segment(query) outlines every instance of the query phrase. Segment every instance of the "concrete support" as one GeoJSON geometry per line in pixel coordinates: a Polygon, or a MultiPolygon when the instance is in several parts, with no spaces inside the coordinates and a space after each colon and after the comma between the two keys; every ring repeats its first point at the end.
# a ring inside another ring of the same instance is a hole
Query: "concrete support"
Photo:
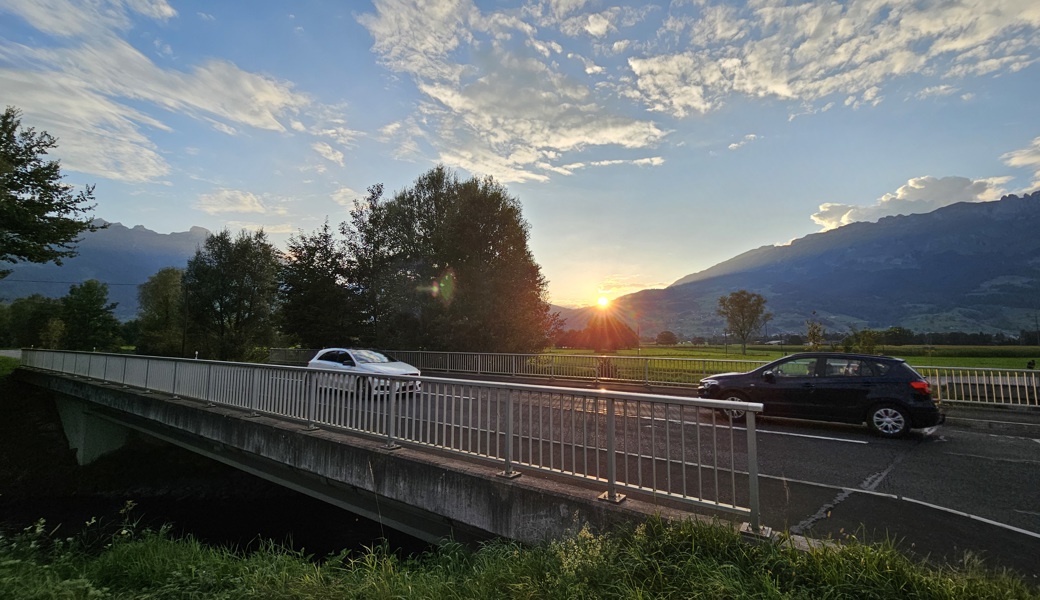
{"type": "Polygon", "coordinates": [[[70,449],[75,450],[78,465],[87,465],[104,455],[123,447],[127,440],[130,430],[109,420],[99,418],[90,412],[88,403],[74,398],[58,395],[56,399],[56,405],[70,449]]]}

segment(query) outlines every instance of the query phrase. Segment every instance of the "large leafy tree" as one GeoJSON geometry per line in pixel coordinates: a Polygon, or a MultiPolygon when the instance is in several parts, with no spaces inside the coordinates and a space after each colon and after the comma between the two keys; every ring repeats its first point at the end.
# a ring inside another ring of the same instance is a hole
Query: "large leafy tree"
{"type": "MultiPolygon", "coordinates": [[[[78,285],[71,286],[68,294],[61,299],[61,314],[62,326],[52,322],[49,327],[60,329],[64,335],[64,347],[74,350],[111,350],[116,348],[120,329],[120,323],[113,312],[118,303],[109,303],[107,285],[92,279],[78,285]]],[[[51,336],[57,335],[52,331],[51,336]]]]}
{"type": "Polygon", "coordinates": [[[356,286],[351,286],[345,241],[336,237],[327,220],[322,228],[309,235],[302,232],[289,238],[284,264],[281,268],[279,292],[282,332],[304,347],[314,348],[347,345],[360,335],[359,317],[360,311],[356,286]]]}
{"type": "Polygon", "coordinates": [[[182,282],[184,270],[174,267],[166,267],[156,273],[138,287],[139,304],[137,326],[137,353],[142,354],[164,356],[184,356],[186,328],[183,309],[184,289],[182,282]]]}
{"type": "Polygon", "coordinates": [[[34,294],[29,296],[13,300],[10,305],[9,315],[10,319],[10,335],[15,346],[29,348],[43,345],[44,333],[48,323],[55,319],[60,319],[61,313],[61,300],[46,297],[39,294],[34,294]]]}
{"type": "Polygon", "coordinates": [[[747,341],[753,334],[761,330],[772,318],[772,314],[765,311],[766,299],[761,295],[744,290],[740,290],[719,298],[717,313],[726,319],[728,330],[740,340],[742,354],[746,354],[747,341]]]}
{"type": "MultiPolygon", "coordinates": [[[[74,245],[83,231],[94,231],[98,228],[86,214],[94,209],[93,186],[74,194],[71,185],[63,183],[59,161],[44,160],[49,151],[57,146],[56,140],[46,132],[36,133],[34,128],[21,128],[21,113],[13,107],[7,107],[0,117],[0,262],[12,263],[23,262],[45,263],[52,261],[60,265],[63,258],[73,257],[76,253],[74,245]]],[[[0,269],[0,278],[7,276],[11,269],[0,269]]]]}
{"type": "Polygon", "coordinates": [[[440,165],[419,177],[412,186],[384,201],[381,186],[370,187],[368,197],[355,205],[350,222],[340,226],[347,238],[351,270],[365,310],[361,315],[363,340],[377,346],[489,352],[529,352],[546,346],[554,323],[545,296],[547,284],[528,247],[529,227],[522,217],[520,202],[491,178],[461,180],[452,172],[440,165]]]}
{"type": "Polygon", "coordinates": [[[243,230],[235,239],[226,229],[209,237],[188,263],[183,280],[188,327],[188,353],[198,351],[200,356],[222,360],[249,360],[263,358],[275,334],[274,316],[276,308],[280,254],[269,242],[263,230],[251,234],[243,230]]]}

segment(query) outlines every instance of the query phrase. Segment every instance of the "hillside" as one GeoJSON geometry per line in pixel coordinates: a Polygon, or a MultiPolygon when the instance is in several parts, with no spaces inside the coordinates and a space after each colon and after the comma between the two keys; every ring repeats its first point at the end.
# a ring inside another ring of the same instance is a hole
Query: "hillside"
{"type": "Polygon", "coordinates": [[[187,232],[160,234],[140,226],[128,228],[118,223],[110,223],[108,227],[93,233],[86,233],[78,246],[78,256],[63,261],[63,266],[22,263],[11,266],[13,273],[4,279],[0,279],[0,301],[7,301],[37,293],[45,296],[58,298],[67,294],[70,286],[92,278],[108,284],[110,301],[119,303],[114,314],[123,321],[134,318],[137,312],[137,287],[162,268],[170,266],[183,268],[211,232],[195,226],[187,232]]]}
{"type": "Polygon", "coordinates": [[[1040,191],[1023,197],[1007,196],[996,202],[954,204],[929,213],[885,218],[875,223],[855,223],[834,230],[805,236],[786,245],[761,247],[697,273],[683,277],[665,289],[641,291],[618,299],[614,305],[629,315],[637,315],[643,333],[669,329],[684,336],[722,334],[723,320],[714,313],[719,297],[743,288],[764,295],[774,316],[768,331],[802,333],[814,310],[829,331],[847,331],[850,326],[876,328],[900,326],[921,332],[961,331],[1017,334],[1021,329],[1033,329],[1040,299],[1040,191]]]}

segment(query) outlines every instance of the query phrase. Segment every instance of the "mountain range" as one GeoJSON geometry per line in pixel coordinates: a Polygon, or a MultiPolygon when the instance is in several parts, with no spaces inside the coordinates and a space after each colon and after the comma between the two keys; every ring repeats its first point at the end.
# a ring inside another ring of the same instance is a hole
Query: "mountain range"
{"type": "MultiPolygon", "coordinates": [[[[804,333],[807,319],[819,320],[829,331],[900,326],[918,332],[975,332],[1017,334],[1022,330],[1034,330],[1040,317],[1040,191],[1024,196],[1007,195],[998,201],[953,204],[925,214],[887,217],[873,223],[861,222],[805,236],[784,245],[760,247],[683,278],[662,289],[648,289],[615,299],[611,308],[645,337],[670,329],[681,337],[721,335],[726,325],[716,312],[719,297],[743,289],[763,295],[773,316],[765,333],[804,333]]],[[[0,280],[0,302],[37,293],[51,297],[65,296],[70,286],[92,278],[108,284],[110,301],[117,302],[116,316],[124,320],[137,316],[137,287],[164,266],[183,267],[211,232],[202,228],[166,234],[111,222],[106,229],[83,235],[78,255],[62,265],[15,264],[11,276],[0,280]]],[[[566,329],[581,329],[599,308],[552,308],[566,321],[566,329]]],[[[739,222],[732,229],[739,235],[739,222]]]]}
{"type": "Polygon", "coordinates": [[[63,265],[20,263],[11,266],[12,274],[0,281],[0,301],[6,302],[36,293],[48,297],[58,298],[66,295],[71,285],[80,284],[89,279],[95,279],[108,285],[110,301],[118,303],[114,313],[121,321],[136,318],[138,306],[138,286],[165,266],[183,268],[211,233],[202,227],[192,227],[189,231],[160,234],[140,226],[129,228],[119,223],[109,223],[99,220],[94,223],[108,226],[93,233],[84,233],[77,247],[78,255],[63,261],[63,265]]]}
{"type": "MultiPolygon", "coordinates": [[[[664,289],[643,290],[617,299],[611,305],[645,336],[667,328],[683,337],[721,335],[726,325],[716,312],[719,298],[741,288],[763,295],[767,301],[767,311],[774,314],[765,333],[805,333],[807,319],[818,320],[830,331],[900,326],[918,332],[975,332],[1015,334],[1034,329],[1040,308],[1040,191],[1024,196],[1005,195],[1000,201],[952,204],[928,213],[887,217],[873,223],[861,222],[806,236],[785,245],[767,246],[751,250],[703,271],[687,275],[664,289]]],[[[594,308],[561,311],[568,328],[581,328],[594,308]]]]}

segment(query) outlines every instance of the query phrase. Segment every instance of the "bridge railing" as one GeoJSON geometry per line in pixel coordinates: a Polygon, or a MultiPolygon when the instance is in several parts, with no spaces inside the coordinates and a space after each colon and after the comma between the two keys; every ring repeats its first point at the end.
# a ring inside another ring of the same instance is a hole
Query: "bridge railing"
{"type": "MultiPolygon", "coordinates": [[[[765,361],[686,358],[545,354],[491,354],[405,350],[388,353],[425,371],[479,375],[541,378],[636,384],[658,387],[696,387],[701,379],[711,374],[748,371],[763,365],[765,361]]],[[[958,402],[983,405],[1040,407],[1040,371],[1026,369],[914,366],[915,370],[931,382],[933,396],[941,401],[958,402]]],[[[299,359],[305,364],[318,350],[272,349],[272,362],[299,359]]]]}
{"type": "MultiPolygon", "coordinates": [[[[389,450],[404,444],[479,457],[497,464],[503,477],[518,476],[523,468],[555,473],[600,485],[604,501],[622,501],[628,491],[746,516],[754,532],[760,528],[756,424],[761,405],[670,396],[466,380],[383,375],[371,376],[295,367],[93,353],[23,350],[24,366],[103,381],[167,395],[238,408],[248,412],[297,420],[313,426],[380,436],[389,450]],[[726,408],[746,411],[746,423],[739,426],[719,412],[726,408]]],[[[485,363],[503,371],[515,357],[485,363]]],[[[473,355],[449,356],[458,365],[477,358],[473,355]]]]}

